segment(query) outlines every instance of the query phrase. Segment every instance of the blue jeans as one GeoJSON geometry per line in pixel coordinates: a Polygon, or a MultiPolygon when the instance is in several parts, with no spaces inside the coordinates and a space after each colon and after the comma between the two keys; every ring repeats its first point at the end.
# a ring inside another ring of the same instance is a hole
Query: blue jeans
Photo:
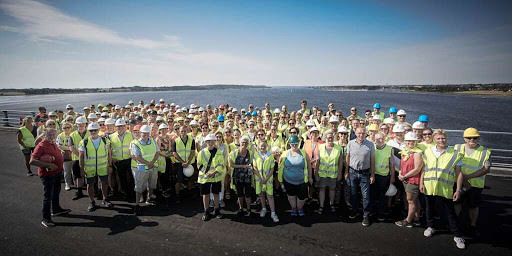
{"type": "Polygon", "coordinates": [[[54,211],[61,209],[59,202],[59,198],[61,187],[61,174],[57,174],[55,175],[45,176],[41,176],[40,178],[43,184],[44,188],[44,192],[43,207],[42,211],[43,219],[51,220],[51,213],[50,208],[54,211]]]}
{"type": "Polygon", "coordinates": [[[383,176],[376,174],[375,176],[375,180],[374,184],[371,185],[371,198],[372,206],[373,210],[371,211],[378,213],[378,215],[383,215],[385,210],[385,205],[386,198],[385,194],[389,186],[390,179],[390,175],[384,176],[383,176]]]}
{"type": "Polygon", "coordinates": [[[350,178],[351,196],[351,202],[353,211],[358,211],[359,209],[360,200],[358,194],[357,194],[359,186],[361,187],[361,191],[363,199],[363,216],[367,218],[370,213],[370,172],[357,172],[351,169],[349,173],[350,178]]]}

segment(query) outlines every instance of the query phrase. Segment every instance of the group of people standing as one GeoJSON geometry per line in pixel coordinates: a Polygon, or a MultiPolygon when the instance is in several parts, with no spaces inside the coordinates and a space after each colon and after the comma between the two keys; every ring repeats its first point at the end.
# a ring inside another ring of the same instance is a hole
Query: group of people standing
{"type": "Polygon", "coordinates": [[[97,210],[95,196],[105,208],[115,207],[109,199],[113,196],[121,196],[128,201],[135,201],[134,214],[142,214],[141,203],[156,204],[159,198],[173,198],[177,205],[183,201],[182,193],[199,188],[204,208],[203,220],[222,217],[221,209],[231,197],[231,192],[236,192],[239,216],[250,215],[253,198],[262,206],[259,214],[263,219],[267,214],[269,205],[271,221],[279,222],[276,209],[283,211],[287,206],[276,207],[274,195],[287,194],[291,216],[305,216],[304,205],[318,199],[317,214],[336,213],[338,206],[350,209],[349,219],[356,219],[362,212],[362,226],[369,226],[373,220],[384,221],[390,218],[388,209],[395,203],[406,202],[403,206],[407,211],[406,217],[396,222],[399,227],[421,226],[420,217],[424,212],[426,220],[425,236],[430,237],[435,233],[433,217],[446,214],[457,247],[464,250],[465,244],[458,214],[467,208],[470,218],[470,233],[475,233],[480,199],[486,175],[490,169],[490,150],[479,144],[479,131],[470,127],[463,132],[465,143],[448,147],[446,131],[429,128],[429,116],[421,115],[412,125],[406,121],[406,112],[391,106],[387,118],[377,102],[372,110],[366,110],[364,119],[359,116],[355,107],[350,108],[350,115],[346,116],[330,102],[325,112],[318,107],[308,108],[306,101],[302,101],[300,110],[290,112],[286,105],[272,110],[267,102],[262,110],[251,105],[247,108],[239,110],[228,105],[202,107],[192,103],[189,108],[167,103],[162,98],[158,103],[130,102],[124,107],[111,104],[85,107],[83,115],[75,112],[70,104],[66,106],[67,111],[47,112],[43,106],[34,123],[31,117],[25,117],[18,133],[18,141],[25,158],[28,175],[31,176],[30,165],[39,166],[38,174],[44,184],[43,226],[54,226],[51,216],[70,212],[59,205],[60,182],[63,176],[66,190],[77,187],[73,201],[87,196],[89,200],[88,211],[97,210]],[[87,195],[83,194],[85,182],[87,195]]]}

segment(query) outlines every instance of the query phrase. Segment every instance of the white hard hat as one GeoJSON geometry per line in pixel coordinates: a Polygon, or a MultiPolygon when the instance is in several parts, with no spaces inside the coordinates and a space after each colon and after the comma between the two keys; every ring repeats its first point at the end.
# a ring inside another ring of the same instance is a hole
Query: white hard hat
{"type": "Polygon", "coordinates": [[[235,107],[234,109],[233,107],[232,112],[238,112],[238,111],[235,107]]]}
{"type": "Polygon", "coordinates": [[[313,126],[310,130],[309,128],[309,132],[311,132],[315,131],[319,132],[318,128],[315,126],[313,126]]]}
{"type": "Polygon", "coordinates": [[[175,106],[175,103],[171,103],[170,106],[173,107],[175,106]]]}
{"type": "Polygon", "coordinates": [[[205,138],[204,140],[207,141],[216,141],[216,138],[214,134],[208,134],[205,138]]]}
{"type": "Polygon", "coordinates": [[[128,104],[133,104],[135,103],[131,100],[129,100],[128,104]]]}
{"type": "Polygon", "coordinates": [[[406,112],[402,109],[401,109],[397,112],[397,116],[406,115],[406,112]]]}
{"type": "Polygon", "coordinates": [[[182,113],[183,112],[182,109],[178,109],[177,111],[176,109],[176,113],[182,113]]]}
{"type": "Polygon", "coordinates": [[[48,116],[56,116],[58,115],[54,112],[53,111],[49,112],[48,116]]]}
{"type": "Polygon", "coordinates": [[[98,118],[96,114],[94,113],[90,113],[87,117],[87,119],[97,119],[98,118]]]}
{"type": "Polygon", "coordinates": [[[379,115],[375,115],[371,118],[374,120],[380,120],[380,116],[379,115]]]}
{"type": "Polygon", "coordinates": [[[198,122],[196,120],[192,120],[190,123],[190,126],[195,126],[193,125],[198,126],[198,122]]]}
{"type": "Polygon", "coordinates": [[[242,107],[241,112],[246,112],[246,110],[247,109],[243,108],[242,107]]]}
{"type": "Polygon", "coordinates": [[[87,130],[99,130],[100,128],[99,124],[97,123],[93,123],[95,122],[91,123],[90,123],[87,128],[87,130]]]}
{"type": "Polygon", "coordinates": [[[397,188],[392,184],[391,183],[388,189],[385,194],[386,196],[390,197],[394,196],[397,192],[397,188]]]}
{"type": "Polygon", "coordinates": [[[419,129],[423,130],[425,127],[424,128],[424,123],[417,121],[413,123],[412,128],[415,129],[419,129]]]}
{"type": "Polygon", "coordinates": [[[168,126],[165,124],[160,124],[158,128],[159,130],[162,129],[168,129],[168,126]]]}
{"type": "Polygon", "coordinates": [[[103,112],[99,115],[102,117],[108,117],[108,113],[107,112],[103,112]]]}
{"type": "Polygon", "coordinates": [[[179,108],[180,106],[179,105],[175,105],[175,108],[179,108]]]}
{"type": "Polygon", "coordinates": [[[140,132],[145,133],[150,133],[151,129],[150,128],[148,125],[144,125],[140,128],[140,132]]]}
{"type": "Polygon", "coordinates": [[[130,108],[130,105],[125,105],[125,108],[128,108],[126,109],[130,108]]]}
{"type": "Polygon", "coordinates": [[[279,108],[276,108],[274,111],[274,113],[278,114],[282,112],[281,111],[279,108]]]}
{"type": "Polygon", "coordinates": [[[393,125],[393,130],[391,131],[395,133],[398,132],[405,132],[405,129],[403,125],[402,124],[398,124],[394,126],[393,125]]]}
{"type": "Polygon", "coordinates": [[[146,112],[147,113],[151,113],[153,111],[151,109],[147,109],[146,112]]]}
{"type": "Polygon", "coordinates": [[[87,119],[83,116],[81,116],[79,117],[75,120],[76,125],[77,124],[85,124],[87,123],[87,119]]]}
{"type": "Polygon", "coordinates": [[[163,113],[163,111],[162,110],[158,110],[157,113],[158,115],[162,115],[163,113]]]}
{"type": "Polygon", "coordinates": [[[386,118],[384,121],[384,124],[395,124],[395,123],[394,119],[390,118],[386,118]]]}
{"type": "Polygon", "coordinates": [[[338,128],[337,132],[340,133],[347,133],[350,131],[344,126],[342,126],[338,128]]]}
{"type": "Polygon", "coordinates": [[[166,101],[162,98],[158,101],[160,102],[164,102],[166,101]]]}
{"type": "Polygon", "coordinates": [[[315,122],[314,121],[310,119],[311,120],[309,120],[306,122],[306,126],[316,126],[315,122]]]}
{"type": "Polygon", "coordinates": [[[333,115],[329,118],[329,123],[337,123],[339,122],[339,118],[337,116],[333,115]]]}
{"type": "Polygon", "coordinates": [[[409,132],[405,135],[405,139],[403,140],[408,141],[418,141],[419,139],[415,133],[413,132],[409,132]]]}
{"type": "Polygon", "coordinates": [[[118,110],[122,108],[120,105],[116,105],[115,108],[115,110],[118,110]]]}
{"type": "Polygon", "coordinates": [[[204,108],[203,107],[199,107],[198,111],[202,112],[203,110],[204,112],[204,108]]]}
{"type": "Polygon", "coordinates": [[[195,108],[195,104],[191,104],[189,108],[191,109],[195,108]]]}
{"type": "Polygon", "coordinates": [[[141,108],[145,107],[141,104],[137,105],[138,108],[141,108]]]}
{"type": "Polygon", "coordinates": [[[189,113],[194,114],[197,112],[197,109],[191,109],[190,108],[189,113]]]}
{"type": "Polygon", "coordinates": [[[190,114],[186,117],[189,119],[193,119],[194,117],[194,115],[192,114],[190,114]]]}
{"type": "Polygon", "coordinates": [[[97,121],[98,123],[101,122],[105,122],[106,120],[106,119],[102,117],[103,118],[99,118],[97,121]]]}
{"type": "Polygon", "coordinates": [[[107,118],[105,122],[105,125],[114,125],[115,124],[115,120],[112,118],[107,118]]]}
{"type": "Polygon", "coordinates": [[[185,168],[183,168],[183,172],[184,176],[189,177],[191,177],[194,173],[194,169],[192,165],[189,165],[185,168]]]}
{"type": "Polygon", "coordinates": [[[66,109],[73,108],[71,104],[67,104],[66,107],[66,109]]]}
{"type": "Polygon", "coordinates": [[[83,110],[90,110],[90,108],[86,106],[86,107],[83,108],[83,110]]]}
{"type": "Polygon", "coordinates": [[[157,116],[156,119],[156,121],[163,121],[163,117],[161,116],[157,116]]]}
{"type": "Polygon", "coordinates": [[[115,123],[115,126],[122,126],[126,125],[126,123],[124,119],[117,119],[115,123]]]}

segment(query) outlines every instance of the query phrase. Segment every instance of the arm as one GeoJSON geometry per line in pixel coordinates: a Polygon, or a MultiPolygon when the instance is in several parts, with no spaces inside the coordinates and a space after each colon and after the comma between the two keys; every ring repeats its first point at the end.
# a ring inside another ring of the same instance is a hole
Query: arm
{"type": "Polygon", "coordinates": [[[390,180],[390,184],[393,184],[394,183],[396,178],[395,179],[396,174],[395,169],[394,162],[391,156],[389,159],[390,177],[391,175],[390,180]]]}
{"type": "Polygon", "coordinates": [[[466,181],[473,178],[477,178],[488,174],[490,171],[490,167],[488,166],[484,166],[479,170],[471,174],[465,175],[464,176],[464,180],[466,181]]]}
{"type": "Polygon", "coordinates": [[[370,167],[371,169],[370,184],[373,184],[375,181],[375,156],[371,156],[371,167],[370,167]]]}
{"type": "Polygon", "coordinates": [[[187,166],[191,163],[193,158],[194,158],[195,154],[195,150],[191,150],[191,152],[188,159],[186,163],[187,165],[187,166]]]}
{"type": "Polygon", "coordinates": [[[309,183],[312,184],[313,182],[312,176],[313,174],[312,172],[311,161],[310,157],[306,154],[307,167],[308,171],[308,175],[309,183]]]}
{"type": "Polygon", "coordinates": [[[464,176],[462,172],[461,173],[461,168],[460,166],[456,166],[455,168],[456,174],[456,190],[453,196],[453,201],[457,201],[460,197],[460,191],[462,187],[464,180],[464,176]]]}
{"type": "Polygon", "coordinates": [[[341,153],[340,152],[340,156],[338,160],[338,172],[337,181],[341,181],[343,176],[342,177],[343,167],[343,154],[341,153]]]}
{"type": "Polygon", "coordinates": [[[82,177],[86,177],[84,168],[85,162],[85,152],[80,151],[79,154],[79,163],[80,169],[82,176],[82,177]]]}
{"type": "Polygon", "coordinates": [[[55,164],[42,161],[38,160],[38,159],[42,154],[42,153],[39,147],[38,148],[37,146],[32,155],[29,163],[32,165],[37,166],[43,168],[50,168],[52,172],[53,171],[58,169],[58,168],[55,164]]]}
{"type": "Polygon", "coordinates": [[[423,167],[423,161],[420,154],[418,153],[414,153],[414,169],[413,169],[403,176],[404,179],[407,179],[412,177],[416,175],[422,171],[423,167]]]}
{"type": "Polygon", "coordinates": [[[346,159],[345,172],[345,180],[349,179],[349,171],[350,159],[350,155],[347,151],[346,159]]]}
{"type": "Polygon", "coordinates": [[[17,140],[20,145],[26,149],[30,149],[24,144],[23,140],[23,136],[21,132],[19,131],[18,130],[17,136],[17,140]]]}

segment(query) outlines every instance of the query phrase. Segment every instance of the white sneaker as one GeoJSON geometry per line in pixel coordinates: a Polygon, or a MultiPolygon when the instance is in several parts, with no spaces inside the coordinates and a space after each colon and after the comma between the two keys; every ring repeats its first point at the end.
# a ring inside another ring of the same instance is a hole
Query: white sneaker
{"type": "Polygon", "coordinates": [[[434,229],[430,227],[428,227],[424,232],[424,236],[426,237],[430,237],[435,233],[435,229],[434,229]]]}
{"type": "Polygon", "coordinates": [[[71,188],[67,183],[65,186],[65,191],[70,191],[71,189],[71,188]]]}
{"type": "Polygon", "coordinates": [[[263,218],[264,218],[267,212],[267,210],[266,209],[262,209],[260,212],[260,217],[263,218]]]}
{"type": "Polygon", "coordinates": [[[279,219],[277,215],[275,213],[272,217],[271,215],[272,220],[276,223],[280,222],[279,221],[279,219]]]}
{"type": "Polygon", "coordinates": [[[459,237],[454,237],[454,240],[456,244],[457,248],[461,249],[465,249],[466,248],[465,244],[465,240],[463,238],[459,237]]]}
{"type": "Polygon", "coordinates": [[[220,207],[223,208],[225,207],[225,203],[223,200],[219,202],[220,207]]]}

